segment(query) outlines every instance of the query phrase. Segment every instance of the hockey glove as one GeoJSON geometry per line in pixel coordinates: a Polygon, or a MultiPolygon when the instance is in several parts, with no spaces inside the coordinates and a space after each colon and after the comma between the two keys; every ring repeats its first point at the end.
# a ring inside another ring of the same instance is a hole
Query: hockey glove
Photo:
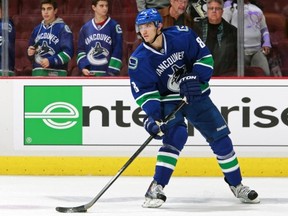
{"type": "Polygon", "coordinates": [[[201,92],[201,87],[198,76],[196,75],[187,74],[181,78],[179,88],[180,86],[180,96],[182,97],[186,97],[186,100],[188,104],[194,102],[192,101],[196,101],[200,100],[202,91],[201,92]]]}
{"type": "Polygon", "coordinates": [[[166,125],[161,122],[163,121],[156,121],[151,117],[146,116],[143,121],[145,130],[152,136],[156,139],[162,139],[164,134],[165,126],[166,125]]]}

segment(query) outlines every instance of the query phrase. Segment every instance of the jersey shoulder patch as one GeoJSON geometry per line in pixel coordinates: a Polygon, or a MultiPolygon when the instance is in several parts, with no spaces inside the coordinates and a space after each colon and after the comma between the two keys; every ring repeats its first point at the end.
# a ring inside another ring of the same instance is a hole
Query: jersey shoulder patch
{"type": "Polygon", "coordinates": [[[69,26],[65,24],[64,28],[66,32],[71,33],[72,33],[72,32],[69,26]]]}
{"type": "Polygon", "coordinates": [[[131,56],[129,59],[129,63],[128,68],[133,70],[137,68],[138,64],[138,58],[131,56]]]}

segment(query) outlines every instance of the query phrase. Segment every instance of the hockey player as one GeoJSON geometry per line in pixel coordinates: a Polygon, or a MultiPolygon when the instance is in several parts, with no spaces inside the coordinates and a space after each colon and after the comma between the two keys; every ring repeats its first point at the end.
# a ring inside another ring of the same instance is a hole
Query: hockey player
{"type": "Polygon", "coordinates": [[[74,53],[73,40],[73,36],[70,28],[66,25],[62,19],[56,16],[58,9],[56,0],[41,0],[41,10],[43,21],[39,25],[35,27],[30,38],[29,43],[28,52],[28,56],[32,60],[33,64],[32,76],[67,76],[67,72],[68,64],[72,57],[74,53]]]}
{"type": "Polygon", "coordinates": [[[122,64],[122,30],[119,24],[108,16],[108,0],[92,0],[92,8],[94,12],[94,18],[88,21],[80,30],[78,44],[77,59],[77,63],[79,68],[84,76],[112,76],[119,75],[122,64]]]}
{"type": "Polygon", "coordinates": [[[144,127],[155,139],[162,139],[163,144],[160,148],[158,152],[154,178],[145,195],[145,200],[142,207],[155,208],[162,206],[166,199],[163,189],[168,183],[175,168],[179,156],[188,138],[187,127],[184,120],[185,118],[203,135],[215,154],[226,181],[235,196],[245,203],[260,203],[257,192],[242,184],[242,179],[240,169],[236,155],[233,148],[232,142],[228,135],[230,132],[226,123],[221,114],[211,100],[209,96],[210,92],[209,83],[213,70],[213,59],[208,49],[199,37],[190,29],[184,26],[176,26],[167,28],[162,31],[162,18],[156,9],[148,9],[139,13],[136,18],[136,26],[143,41],[133,53],[129,60],[129,73],[132,93],[137,103],[148,116],[144,119],[144,127]],[[188,103],[178,112],[173,120],[166,124],[161,124],[161,120],[170,113],[184,96],[188,103]]]}

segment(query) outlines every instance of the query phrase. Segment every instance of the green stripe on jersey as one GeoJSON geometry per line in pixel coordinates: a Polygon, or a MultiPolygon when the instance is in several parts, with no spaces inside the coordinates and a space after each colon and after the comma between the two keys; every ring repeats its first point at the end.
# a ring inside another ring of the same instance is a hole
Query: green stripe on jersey
{"type": "Polygon", "coordinates": [[[120,69],[122,65],[122,61],[116,58],[112,57],[110,60],[109,64],[109,68],[112,68],[116,70],[120,70],[120,69]]]}

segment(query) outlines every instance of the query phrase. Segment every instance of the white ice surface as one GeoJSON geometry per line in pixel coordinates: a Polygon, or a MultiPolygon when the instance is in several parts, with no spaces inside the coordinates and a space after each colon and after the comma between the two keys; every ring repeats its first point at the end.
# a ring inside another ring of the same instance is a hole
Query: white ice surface
{"type": "Polygon", "coordinates": [[[28,216],[81,215],[116,216],[208,216],[267,216],[288,215],[288,178],[244,178],[243,183],[256,190],[259,194],[261,200],[261,204],[243,204],[233,196],[230,190],[222,178],[182,177],[172,177],[169,184],[165,189],[167,200],[160,209],[146,209],[141,207],[144,197],[145,192],[151,181],[151,177],[132,177],[120,176],[95,204],[89,209],[87,213],[60,213],[56,212],[55,207],[59,206],[70,207],[82,205],[90,202],[113,177],[89,177],[71,176],[67,177],[49,176],[0,176],[0,216],[28,216]]]}

